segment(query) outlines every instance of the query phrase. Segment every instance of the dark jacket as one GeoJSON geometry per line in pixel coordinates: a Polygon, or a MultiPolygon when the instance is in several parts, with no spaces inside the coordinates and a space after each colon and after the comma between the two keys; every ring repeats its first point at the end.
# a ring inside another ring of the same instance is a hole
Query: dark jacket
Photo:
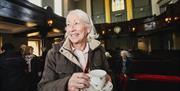
{"type": "Polygon", "coordinates": [[[30,91],[39,91],[37,89],[37,85],[41,78],[41,74],[40,74],[42,71],[43,65],[42,67],[43,63],[43,62],[39,60],[41,59],[36,56],[34,56],[31,61],[31,72],[28,73],[29,80],[30,84],[29,87],[30,85],[29,90],[30,91]]]}
{"type": "Polygon", "coordinates": [[[25,62],[20,53],[19,52],[7,51],[6,52],[0,55],[0,91],[27,91],[28,87],[27,73],[25,72],[27,71],[26,68],[27,67],[25,62]]]}
{"type": "Polygon", "coordinates": [[[121,68],[121,73],[124,74],[128,74],[130,69],[131,69],[131,64],[132,58],[128,57],[127,58],[124,62],[121,56],[120,61],[120,68],[121,66],[120,70],[121,68]]]}
{"type": "MultiPolygon", "coordinates": [[[[46,58],[45,66],[42,78],[39,84],[39,91],[67,91],[67,84],[69,79],[74,72],[82,72],[82,70],[79,62],[76,56],[72,53],[69,40],[67,39],[64,43],[57,45],[53,45],[55,46],[51,49],[49,51],[46,58]]],[[[100,42],[96,40],[92,40],[88,42],[90,49],[88,54],[89,66],[90,70],[95,69],[103,69],[107,71],[108,73],[110,72],[108,64],[106,60],[104,48],[100,46],[100,42]]]]}

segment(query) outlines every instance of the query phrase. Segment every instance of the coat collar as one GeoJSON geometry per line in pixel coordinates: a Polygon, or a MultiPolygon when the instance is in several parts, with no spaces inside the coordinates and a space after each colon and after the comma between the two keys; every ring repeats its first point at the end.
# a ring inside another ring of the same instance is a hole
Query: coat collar
{"type": "MultiPolygon", "coordinates": [[[[66,39],[59,51],[59,52],[72,62],[79,66],[80,68],[81,66],[78,60],[74,55],[72,52],[71,43],[69,39],[67,37],[66,39]]],[[[90,50],[94,50],[95,49],[99,46],[100,46],[100,42],[97,40],[93,39],[89,39],[88,42],[90,50]]]]}

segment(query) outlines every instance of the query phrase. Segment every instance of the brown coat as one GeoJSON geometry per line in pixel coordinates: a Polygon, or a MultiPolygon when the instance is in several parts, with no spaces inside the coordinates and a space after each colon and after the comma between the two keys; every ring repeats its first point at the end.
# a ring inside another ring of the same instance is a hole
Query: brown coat
{"type": "MultiPolygon", "coordinates": [[[[67,39],[64,43],[60,44],[54,45],[52,49],[50,49],[46,57],[46,61],[44,70],[42,78],[39,84],[39,91],[67,91],[67,84],[69,79],[74,72],[82,72],[81,66],[76,56],[72,53],[69,40],[67,39]]],[[[90,49],[88,54],[89,66],[90,70],[95,69],[103,69],[107,71],[108,73],[110,72],[109,68],[105,55],[105,51],[103,47],[101,45],[100,47],[100,42],[96,40],[92,40],[88,42],[90,49]]]]}

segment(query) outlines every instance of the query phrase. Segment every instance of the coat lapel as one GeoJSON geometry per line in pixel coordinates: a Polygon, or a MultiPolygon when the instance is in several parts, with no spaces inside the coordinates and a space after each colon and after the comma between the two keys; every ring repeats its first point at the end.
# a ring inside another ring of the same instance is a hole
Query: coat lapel
{"type": "MultiPolygon", "coordinates": [[[[73,55],[71,45],[70,47],[70,42],[68,38],[66,38],[65,42],[64,42],[62,47],[60,48],[59,52],[72,62],[81,68],[81,65],[76,57],[73,55]]],[[[92,39],[87,41],[89,42],[88,43],[91,51],[98,47],[100,44],[100,42],[96,40],[92,39]]],[[[92,59],[90,58],[88,57],[88,59],[92,59]]]]}

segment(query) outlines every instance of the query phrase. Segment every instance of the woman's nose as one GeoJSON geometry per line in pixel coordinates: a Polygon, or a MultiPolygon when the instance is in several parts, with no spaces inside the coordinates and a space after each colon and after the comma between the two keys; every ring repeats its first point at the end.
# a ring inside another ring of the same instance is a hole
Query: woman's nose
{"type": "Polygon", "coordinates": [[[76,30],[72,27],[70,27],[69,30],[69,32],[72,32],[76,30]]]}

